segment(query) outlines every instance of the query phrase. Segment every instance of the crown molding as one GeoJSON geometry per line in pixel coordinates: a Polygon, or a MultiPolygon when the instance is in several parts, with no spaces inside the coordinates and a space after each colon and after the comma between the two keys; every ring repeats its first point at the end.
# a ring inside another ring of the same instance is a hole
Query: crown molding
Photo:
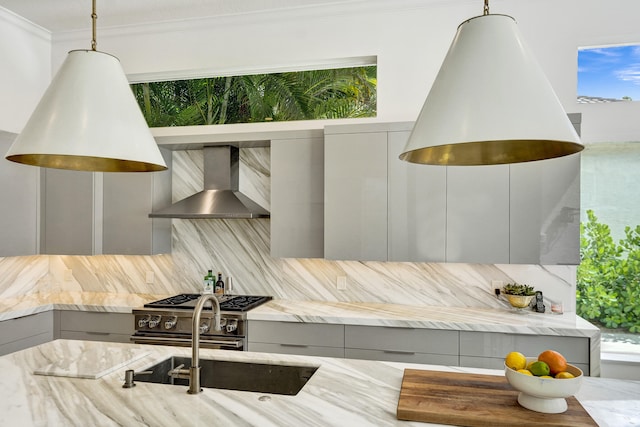
{"type": "Polygon", "coordinates": [[[44,28],[18,15],[13,12],[2,7],[0,7],[0,23],[5,23],[14,26],[48,42],[52,42],[52,33],[44,28]]]}
{"type": "MultiPolygon", "coordinates": [[[[470,11],[477,10],[479,16],[482,11],[478,4],[479,0],[458,0],[454,3],[450,0],[354,0],[346,3],[341,3],[304,6],[286,9],[280,9],[186,19],[101,28],[98,25],[98,37],[122,37],[145,34],[180,32],[197,30],[209,28],[236,28],[240,26],[262,24],[266,22],[272,23],[281,21],[288,22],[309,19],[319,19],[334,16],[352,16],[358,19],[365,19],[364,15],[381,13],[386,14],[418,9],[427,9],[435,7],[458,7],[462,5],[469,5],[470,11]]],[[[90,28],[86,29],[54,33],[54,42],[65,42],[77,40],[87,40],[90,35],[90,28]]]]}

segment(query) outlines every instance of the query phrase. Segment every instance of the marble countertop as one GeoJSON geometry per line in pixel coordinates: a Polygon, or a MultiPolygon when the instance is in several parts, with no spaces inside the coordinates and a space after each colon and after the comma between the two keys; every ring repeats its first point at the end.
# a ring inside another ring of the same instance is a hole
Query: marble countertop
{"type": "MultiPolygon", "coordinates": [[[[77,426],[190,426],[203,425],[276,427],[299,426],[424,426],[430,424],[398,421],[395,416],[404,368],[503,375],[501,371],[428,365],[418,365],[358,360],[215,350],[201,350],[201,358],[241,361],[295,364],[320,367],[296,397],[227,390],[206,389],[198,395],[186,394],[187,387],[137,382],[136,388],[122,389],[125,369],[143,370],[172,355],[190,355],[190,349],[186,348],[78,341],[58,340],[0,357],[2,373],[0,392],[0,425],[41,426],[62,425],[77,426]],[[98,354],[123,352],[133,347],[149,354],[97,379],[36,375],[33,371],[53,363],[80,367],[79,360],[93,357],[98,354]]],[[[614,427],[640,425],[640,382],[585,377],[582,388],[576,396],[583,406],[599,425],[614,427]]]]}
{"type": "Polygon", "coordinates": [[[18,297],[8,298],[0,298],[0,321],[7,320],[54,309],[65,310],[94,311],[122,313],[131,313],[133,308],[142,306],[146,303],[166,297],[170,295],[156,294],[108,293],[96,292],[39,292],[18,297]]]}
{"type": "Polygon", "coordinates": [[[565,313],[561,315],[546,313],[522,312],[509,309],[444,307],[424,306],[412,306],[392,304],[273,300],[248,312],[248,319],[253,320],[326,323],[413,328],[422,328],[511,333],[588,337],[596,336],[600,333],[598,328],[573,313],[565,313]]]}
{"type": "MultiPolygon", "coordinates": [[[[546,313],[518,312],[505,306],[505,309],[458,307],[413,306],[377,303],[273,300],[248,312],[248,319],[255,320],[349,324],[357,325],[441,329],[547,335],[590,337],[599,335],[599,329],[572,313],[558,315],[546,313]]],[[[89,292],[58,292],[54,293],[37,293],[15,298],[0,298],[0,321],[54,309],[65,310],[96,311],[126,313],[149,302],[170,296],[162,294],[95,293],[89,292]]]]}

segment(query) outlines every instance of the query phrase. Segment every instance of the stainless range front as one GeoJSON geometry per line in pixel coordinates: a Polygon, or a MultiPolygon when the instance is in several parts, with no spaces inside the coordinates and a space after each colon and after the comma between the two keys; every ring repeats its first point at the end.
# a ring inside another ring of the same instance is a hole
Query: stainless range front
{"type": "MultiPolygon", "coordinates": [[[[181,294],[172,297],[146,304],[143,308],[133,310],[136,332],[131,338],[131,342],[145,344],[183,346],[191,347],[193,310],[200,294],[181,294]]],[[[200,333],[200,348],[206,348],[225,349],[242,351],[247,349],[247,340],[246,314],[248,310],[268,301],[272,297],[256,296],[221,295],[218,299],[221,307],[221,331],[213,331],[213,313],[210,306],[205,307],[202,313],[199,327],[200,333]]]]}

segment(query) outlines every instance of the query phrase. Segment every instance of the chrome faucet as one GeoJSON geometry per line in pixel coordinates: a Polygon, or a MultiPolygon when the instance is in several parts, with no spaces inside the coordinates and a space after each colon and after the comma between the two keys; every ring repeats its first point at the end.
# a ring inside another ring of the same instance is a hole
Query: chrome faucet
{"type": "Polygon", "coordinates": [[[201,392],[200,381],[199,351],[200,341],[200,319],[203,308],[207,301],[211,301],[214,318],[214,331],[221,331],[220,312],[220,304],[215,294],[204,294],[199,299],[194,309],[192,321],[192,357],[191,366],[189,369],[189,394],[197,394],[201,392]]]}

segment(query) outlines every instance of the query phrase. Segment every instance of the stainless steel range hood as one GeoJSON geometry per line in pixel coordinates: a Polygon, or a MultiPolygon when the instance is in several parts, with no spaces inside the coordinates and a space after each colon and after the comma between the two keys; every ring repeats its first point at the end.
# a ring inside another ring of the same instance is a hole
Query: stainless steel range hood
{"type": "Polygon", "coordinates": [[[149,214],[150,218],[167,218],[200,219],[214,218],[243,219],[269,217],[268,211],[239,191],[239,148],[231,146],[217,146],[213,147],[204,147],[204,190],[175,203],[168,207],[149,214]]]}

